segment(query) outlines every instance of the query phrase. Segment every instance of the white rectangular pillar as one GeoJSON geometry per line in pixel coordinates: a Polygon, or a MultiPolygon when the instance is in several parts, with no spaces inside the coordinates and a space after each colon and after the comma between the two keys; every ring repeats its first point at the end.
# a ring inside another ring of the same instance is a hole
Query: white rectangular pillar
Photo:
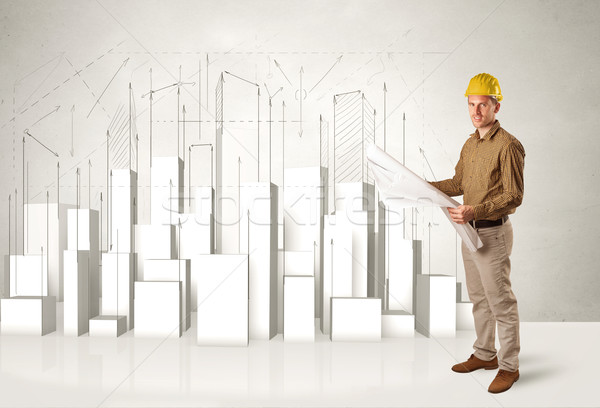
{"type": "Polygon", "coordinates": [[[240,197],[241,208],[240,219],[240,228],[241,250],[248,253],[249,265],[249,335],[251,339],[268,340],[275,336],[277,331],[277,232],[277,185],[266,183],[244,183],[241,188],[240,197]]]}
{"type": "Polygon", "coordinates": [[[0,333],[3,335],[45,335],[56,331],[56,298],[53,296],[18,296],[16,297],[0,299],[1,304],[0,333]]]}
{"type": "Polygon", "coordinates": [[[331,330],[330,339],[333,341],[347,341],[370,342],[381,340],[381,311],[382,307],[380,298],[331,298],[331,330]]]}
{"type": "Polygon", "coordinates": [[[352,255],[352,230],[349,224],[344,222],[338,224],[336,215],[324,216],[324,247],[322,283],[323,309],[321,320],[321,329],[324,334],[330,334],[330,297],[352,297],[352,266],[353,262],[352,255]]]}
{"type": "Polygon", "coordinates": [[[102,291],[101,314],[104,315],[125,316],[127,319],[127,325],[128,331],[134,327],[133,304],[133,286],[134,254],[126,253],[102,253],[102,291]]]}
{"type": "Polygon", "coordinates": [[[183,173],[183,161],[178,157],[153,157],[151,171],[151,225],[165,225],[174,224],[174,215],[183,212],[183,182],[184,178],[183,173]]]}
{"type": "Polygon", "coordinates": [[[111,172],[110,218],[111,232],[109,244],[109,252],[119,252],[121,253],[134,252],[135,245],[134,240],[135,235],[133,225],[137,223],[137,213],[136,209],[137,201],[137,173],[128,169],[113,169],[111,172]]]}
{"type": "MultiPolygon", "coordinates": [[[[191,320],[191,275],[190,260],[186,259],[177,260],[147,259],[144,262],[144,281],[148,282],[152,281],[157,282],[181,282],[181,320],[185,322],[182,327],[183,332],[190,328],[191,320]]],[[[136,328],[139,326],[136,322],[136,328]]]]}
{"type": "Polygon", "coordinates": [[[85,209],[68,209],[68,250],[82,250],[89,251],[89,281],[90,289],[89,293],[90,317],[99,315],[100,279],[100,270],[99,272],[100,256],[99,230],[101,227],[99,224],[99,213],[97,210],[85,209]]]}
{"type": "Polygon", "coordinates": [[[414,275],[415,271],[414,266],[413,242],[404,238],[404,226],[402,222],[402,214],[386,209],[385,214],[387,222],[386,239],[386,264],[388,280],[388,289],[387,293],[389,310],[404,310],[410,314],[414,313],[413,306],[413,295],[414,275]]]}
{"type": "Polygon", "coordinates": [[[416,327],[417,331],[428,337],[454,337],[456,330],[456,278],[453,276],[441,275],[418,275],[417,280],[417,296],[416,327]]]}
{"type": "MultiPolygon", "coordinates": [[[[91,292],[89,271],[90,272],[90,250],[66,250],[64,256],[64,336],[79,336],[88,332],[89,328],[90,311],[89,302],[90,299],[89,294],[91,292]]],[[[98,292],[98,288],[96,288],[96,293],[98,292]]]]}
{"type": "Polygon", "coordinates": [[[136,240],[137,266],[137,272],[136,279],[141,281],[144,280],[144,259],[177,259],[176,237],[177,227],[173,225],[135,225],[136,240]]]}
{"type": "Polygon", "coordinates": [[[153,337],[164,338],[168,337],[175,338],[181,337],[183,327],[185,323],[182,317],[182,289],[181,282],[177,281],[173,282],[160,282],[156,281],[152,282],[135,282],[135,325],[134,333],[135,337],[153,337]]]}
{"type": "Polygon", "coordinates": [[[45,255],[47,255],[48,271],[48,294],[56,297],[58,302],[63,302],[63,254],[67,247],[68,232],[67,225],[67,210],[74,207],[72,205],[51,203],[49,204],[29,204],[25,206],[25,230],[24,234],[25,248],[24,255],[38,255],[42,253],[42,248],[45,255]]]}
{"type": "Polygon", "coordinates": [[[213,231],[214,221],[211,214],[206,215],[192,214],[179,214],[178,216],[182,226],[177,225],[179,237],[179,257],[182,259],[191,259],[194,255],[203,254],[209,254],[213,253],[214,244],[213,241],[213,231]]]}
{"type": "Polygon", "coordinates": [[[197,344],[203,346],[248,346],[248,255],[207,255],[202,257],[207,261],[202,269],[195,269],[197,281],[197,344]]]}
{"type": "Polygon", "coordinates": [[[310,276],[284,276],[284,342],[313,342],[315,337],[314,300],[314,277],[310,276]]]}

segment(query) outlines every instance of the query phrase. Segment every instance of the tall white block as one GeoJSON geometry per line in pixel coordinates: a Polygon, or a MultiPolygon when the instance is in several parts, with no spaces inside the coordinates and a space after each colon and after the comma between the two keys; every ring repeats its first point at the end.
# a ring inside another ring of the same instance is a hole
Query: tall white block
{"type": "Polygon", "coordinates": [[[369,261],[368,257],[369,245],[369,234],[371,227],[369,224],[369,215],[367,211],[359,211],[351,213],[351,218],[346,218],[347,214],[342,211],[340,215],[336,215],[336,221],[340,223],[346,223],[352,232],[352,297],[367,297],[368,290],[369,268],[369,261]]]}
{"type": "Polygon", "coordinates": [[[181,301],[182,297],[181,282],[135,282],[135,318],[136,326],[134,330],[135,337],[157,337],[161,338],[170,337],[174,338],[181,337],[183,327],[185,323],[182,318],[182,306],[181,301]]]}
{"type": "Polygon", "coordinates": [[[415,317],[407,312],[398,310],[384,310],[381,315],[382,331],[382,337],[389,338],[414,337],[415,329],[415,317]]]}
{"type": "MultiPolygon", "coordinates": [[[[64,256],[64,336],[79,336],[88,332],[89,328],[90,310],[89,304],[91,288],[90,285],[90,251],[66,250],[64,256]]],[[[96,293],[98,292],[98,288],[96,288],[96,293]]]]}
{"type": "Polygon", "coordinates": [[[284,342],[313,342],[315,333],[314,306],[314,277],[310,276],[284,276],[284,342]]]}
{"type": "MultiPolygon", "coordinates": [[[[315,316],[320,317],[322,312],[321,279],[321,266],[323,262],[323,250],[328,247],[323,242],[323,217],[327,212],[327,186],[328,174],[326,168],[317,167],[285,168],[285,195],[283,201],[283,211],[285,226],[285,251],[315,251],[314,273],[315,279],[315,316]]],[[[294,274],[289,272],[286,268],[286,274],[294,274]]]]}
{"type": "Polygon", "coordinates": [[[179,234],[179,257],[183,259],[191,259],[194,255],[203,254],[209,254],[213,253],[214,244],[213,241],[213,231],[214,221],[211,214],[206,215],[192,214],[178,214],[181,221],[181,226],[177,233],[179,234]]]}
{"type": "Polygon", "coordinates": [[[331,298],[331,332],[330,337],[332,341],[358,341],[362,342],[373,341],[380,341],[382,329],[381,324],[381,299],[375,298],[331,298]]]}
{"type": "Polygon", "coordinates": [[[369,196],[371,192],[367,183],[357,182],[349,182],[347,183],[337,183],[335,186],[335,207],[336,215],[341,215],[342,213],[346,213],[346,217],[351,219],[353,213],[357,212],[366,211],[376,203],[369,203],[369,196]]]}
{"type": "Polygon", "coordinates": [[[133,290],[134,254],[126,253],[102,253],[102,291],[101,314],[105,316],[107,315],[124,316],[127,318],[127,328],[131,330],[134,326],[133,305],[133,290]]]}
{"type": "Polygon", "coordinates": [[[67,247],[67,210],[74,207],[72,205],[51,203],[52,204],[29,204],[25,206],[25,234],[24,232],[25,249],[24,253],[27,255],[38,255],[42,253],[41,248],[44,248],[43,253],[47,254],[48,270],[48,292],[51,296],[55,296],[58,302],[63,302],[63,254],[67,247]]]}
{"type": "Polygon", "coordinates": [[[314,251],[285,251],[285,274],[289,276],[314,276],[315,271],[314,264],[314,258],[315,256],[314,251]]]}
{"type": "Polygon", "coordinates": [[[48,296],[48,278],[47,261],[48,257],[45,253],[44,255],[10,255],[10,297],[21,296],[48,296]]]}
{"type": "Polygon", "coordinates": [[[330,297],[352,297],[352,266],[353,262],[352,255],[352,230],[349,223],[344,222],[338,223],[335,215],[324,216],[324,247],[322,283],[323,309],[321,320],[321,329],[324,334],[330,334],[330,297]]]}
{"type": "Polygon", "coordinates": [[[470,302],[456,302],[456,330],[475,330],[474,321],[472,312],[473,304],[470,302]]]}
{"type": "Polygon", "coordinates": [[[183,212],[183,161],[178,157],[153,157],[151,171],[151,225],[166,225],[173,224],[174,215],[183,212]]]}
{"type": "Polygon", "coordinates": [[[68,209],[68,250],[84,250],[89,251],[89,281],[90,289],[89,293],[90,317],[99,315],[100,280],[99,263],[100,263],[99,222],[99,213],[97,210],[85,209],[68,209]]]}
{"type": "MultiPolygon", "coordinates": [[[[181,282],[181,319],[184,323],[182,327],[183,332],[190,328],[191,320],[191,275],[190,260],[186,259],[178,260],[146,259],[144,262],[145,266],[144,271],[144,281],[165,282],[181,282]]],[[[136,330],[138,326],[137,319],[136,319],[136,330]]],[[[138,312],[136,305],[136,317],[138,312]]]]}
{"type": "Polygon", "coordinates": [[[251,339],[268,340],[276,335],[277,329],[277,246],[278,239],[277,216],[277,185],[266,183],[243,183],[240,194],[241,212],[240,216],[241,244],[242,250],[248,253],[249,265],[249,335],[251,339]]]}
{"type": "MultiPolygon", "coordinates": [[[[197,273],[197,344],[204,346],[248,346],[248,255],[204,255],[203,259],[211,258],[197,273]]],[[[199,258],[195,256],[194,261],[199,258]]]]}
{"type": "Polygon", "coordinates": [[[127,331],[127,318],[124,316],[97,316],[89,320],[89,337],[118,337],[127,331]]]}
{"type": "Polygon", "coordinates": [[[404,239],[403,234],[403,226],[398,217],[398,213],[394,213],[390,211],[386,210],[386,217],[389,221],[387,227],[387,234],[386,263],[388,275],[388,310],[404,310],[410,313],[414,313],[413,306],[413,287],[414,283],[413,244],[411,240],[404,239]]]}
{"type": "Polygon", "coordinates": [[[111,174],[110,217],[111,231],[109,252],[121,252],[119,253],[133,252],[135,247],[134,242],[134,232],[133,225],[137,223],[136,213],[137,197],[137,173],[128,169],[112,169],[111,174]]]}
{"type": "Polygon", "coordinates": [[[17,335],[45,335],[56,331],[56,298],[53,296],[18,296],[16,297],[0,299],[1,306],[0,331],[2,335],[14,334],[17,335]]]}
{"type": "Polygon", "coordinates": [[[417,275],[417,296],[416,327],[417,331],[428,337],[451,337],[455,335],[456,327],[456,278],[453,276],[441,275],[417,275]]]}

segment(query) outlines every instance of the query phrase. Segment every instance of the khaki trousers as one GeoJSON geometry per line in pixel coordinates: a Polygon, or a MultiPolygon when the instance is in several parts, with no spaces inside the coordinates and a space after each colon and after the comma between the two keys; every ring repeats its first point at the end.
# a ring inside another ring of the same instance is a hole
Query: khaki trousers
{"type": "Polygon", "coordinates": [[[516,298],[511,288],[510,275],[511,266],[509,257],[512,251],[513,239],[513,230],[510,220],[500,226],[476,229],[483,243],[483,247],[473,253],[462,243],[462,252],[466,276],[466,281],[469,297],[473,305],[473,313],[477,338],[473,346],[475,350],[474,355],[481,360],[489,361],[498,355],[499,368],[505,370],[513,372],[519,368],[518,356],[520,349],[519,324],[519,318],[516,298]],[[496,325],[497,325],[500,348],[498,354],[495,346],[496,325]]]}

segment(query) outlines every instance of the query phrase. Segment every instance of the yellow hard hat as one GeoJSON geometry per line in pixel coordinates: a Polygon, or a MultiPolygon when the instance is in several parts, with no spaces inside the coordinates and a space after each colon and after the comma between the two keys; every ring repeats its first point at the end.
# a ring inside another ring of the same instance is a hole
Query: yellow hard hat
{"type": "Polygon", "coordinates": [[[495,96],[498,101],[502,101],[503,97],[502,96],[501,91],[498,80],[493,76],[484,72],[473,77],[470,81],[467,89],[464,96],[475,95],[484,95],[495,96]]]}

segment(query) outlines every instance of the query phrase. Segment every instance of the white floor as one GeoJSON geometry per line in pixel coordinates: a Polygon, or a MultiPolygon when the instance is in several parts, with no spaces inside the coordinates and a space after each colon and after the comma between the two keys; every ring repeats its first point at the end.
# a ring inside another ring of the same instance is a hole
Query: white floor
{"type": "Polygon", "coordinates": [[[454,374],[449,366],[470,355],[475,332],[461,331],[455,338],[431,339],[418,335],[410,339],[388,339],[378,343],[333,343],[325,336],[319,333],[314,344],[288,344],[279,335],[270,341],[251,341],[248,348],[208,348],[196,346],[194,326],[179,340],[135,339],[132,332],[116,339],[62,337],[62,330],[43,337],[0,336],[0,406],[21,407],[115,407],[138,406],[162,407],[191,406],[316,406],[353,407],[357,406],[432,407],[600,407],[599,379],[600,355],[600,323],[522,323],[521,379],[506,394],[492,395],[486,391],[496,371],[480,371],[470,374],[454,374]]]}

